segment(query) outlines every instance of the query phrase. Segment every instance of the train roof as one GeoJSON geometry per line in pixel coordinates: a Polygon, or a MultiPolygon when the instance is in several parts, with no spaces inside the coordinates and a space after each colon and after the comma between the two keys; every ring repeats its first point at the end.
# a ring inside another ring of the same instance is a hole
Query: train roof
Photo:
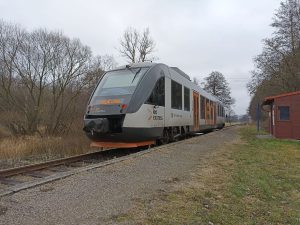
{"type": "Polygon", "coordinates": [[[178,68],[176,67],[168,67],[174,70],[182,76],[186,78],[190,81],[191,81],[190,77],[188,76],[190,75],[188,75],[178,68]]]}
{"type": "MultiPolygon", "coordinates": [[[[170,69],[176,71],[176,73],[180,75],[185,78],[191,82],[190,76],[185,73],[177,67],[170,67],[166,65],[161,63],[145,62],[140,62],[136,63],[132,63],[125,65],[120,66],[110,71],[125,69],[128,68],[132,68],[149,67],[147,68],[153,67],[157,65],[162,65],[166,66],[170,69]]],[[[200,94],[204,95],[206,97],[210,98],[210,99],[220,103],[222,103],[217,97],[209,93],[200,87],[195,84],[193,85],[197,86],[198,91],[200,88],[200,94]]]]}
{"type": "Polygon", "coordinates": [[[145,62],[140,62],[138,63],[132,63],[125,65],[124,65],[117,67],[114,69],[112,70],[117,70],[129,68],[133,68],[148,67],[152,67],[158,64],[159,63],[145,62]]]}
{"type": "MultiPolygon", "coordinates": [[[[166,65],[161,63],[145,62],[140,62],[138,63],[133,63],[125,65],[124,65],[117,67],[114,69],[112,70],[117,70],[129,68],[133,68],[148,67],[152,67],[159,64],[164,65],[166,65]]],[[[190,81],[191,81],[190,76],[188,75],[177,67],[168,67],[171,69],[176,71],[176,72],[190,81]]]]}

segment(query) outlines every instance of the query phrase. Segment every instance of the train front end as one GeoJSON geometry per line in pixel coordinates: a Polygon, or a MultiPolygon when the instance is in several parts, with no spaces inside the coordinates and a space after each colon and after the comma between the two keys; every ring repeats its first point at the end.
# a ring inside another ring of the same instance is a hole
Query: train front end
{"type": "Polygon", "coordinates": [[[125,68],[110,71],[106,73],[99,82],[90,99],[84,119],[84,127],[83,129],[88,137],[94,142],[90,145],[100,147],[136,147],[142,145],[153,144],[152,139],[149,143],[149,140],[138,132],[123,127],[124,120],[127,112],[130,107],[131,101],[136,89],[144,75],[149,69],[149,67],[132,67],[126,66],[125,68]]]}

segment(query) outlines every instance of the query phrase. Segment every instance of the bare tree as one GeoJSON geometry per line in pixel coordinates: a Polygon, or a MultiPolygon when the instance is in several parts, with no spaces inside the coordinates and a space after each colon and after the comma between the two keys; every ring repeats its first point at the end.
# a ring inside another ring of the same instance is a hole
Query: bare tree
{"type": "Polygon", "coordinates": [[[279,94],[280,93],[300,90],[300,12],[300,4],[299,0],[286,0],[281,2],[279,9],[275,12],[272,25],[271,25],[275,30],[271,37],[267,38],[263,41],[264,45],[262,53],[254,58],[255,69],[252,73],[252,77],[249,83],[247,84],[248,90],[252,97],[249,108],[249,112],[252,118],[255,118],[257,104],[262,102],[266,96],[279,94]]]}
{"type": "Polygon", "coordinates": [[[273,86],[278,87],[280,92],[287,91],[294,91],[300,88],[300,34],[300,5],[299,0],[286,0],[281,3],[280,7],[276,12],[271,25],[275,30],[271,38],[264,39],[264,47],[262,53],[257,56],[254,60],[256,69],[252,73],[252,78],[248,85],[248,89],[251,94],[255,93],[258,87],[266,80],[273,81],[273,86]]]}
{"type": "Polygon", "coordinates": [[[119,50],[122,56],[126,58],[129,62],[133,63],[138,62],[142,62],[153,59],[155,58],[149,56],[154,52],[155,48],[155,43],[153,39],[150,35],[150,31],[148,27],[141,33],[134,28],[130,27],[125,30],[125,31],[120,41],[121,48],[119,50]]]}
{"type": "Polygon", "coordinates": [[[211,72],[208,77],[204,78],[205,82],[204,83],[204,90],[205,90],[219,98],[220,101],[229,109],[230,109],[230,106],[234,104],[235,100],[231,97],[231,93],[229,85],[224,76],[222,73],[215,71],[211,72]]]}
{"type": "Polygon", "coordinates": [[[86,77],[88,85],[87,86],[87,90],[88,96],[94,88],[95,86],[104,74],[107,71],[112,69],[116,67],[117,64],[113,56],[111,55],[106,55],[102,56],[95,56],[91,62],[89,72],[88,72],[86,77]]]}
{"type": "Polygon", "coordinates": [[[105,71],[107,71],[113,69],[117,66],[117,63],[112,55],[106,55],[108,54],[101,56],[96,56],[95,58],[98,62],[97,68],[101,68],[105,71]]]}
{"type": "Polygon", "coordinates": [[[121,48],[119,50],[122,56],[126,58],[131,62],[133,63],[137,62],[138,58],[138,50],[139,38],[139,34],[137,30],[131,27],[130,27],[124,32],[123,37],[120,41],[121,48]]]}
{"type": "Polygon", "coordinates": [[[49,85],[51,89],[51,94],[50,96],[52,100],[51,109],[47,123],[47,133],[53,134],[67,131],[68,120],[72,115],[71,109],[73,108],[77,98],[79,96],[86,84],[85,76],[89,70],[89,65],[91,58],[91,51],[87,46],[83,46],[79,40],[71,40],[65,37],[57,36],[57,40],[62,43],[60,46],[60,51],[55,53],[53,57],[54,61],[50,68],[51,74],[49,85]]]}
{"type": "Polygon", "coordinates": [[[264,45],[262,53],[255,57],[254,61],[255,67],[251,79],[247,85],[249,93],[252,95],[252,99],[250,103],[249,110],[250,115],[255,118],[257,103],[261,103],[266,96],[279,94],[280,93],[300,90],[300,12],[300,4],[299,0],[285,0],[281,2],[279,9],[275,12],[272,25],[271,25],[275,30],[271,37],[267,38],[263,41],[264,45]]]}
{"type": "Polygon", "coordinates": [[[200,82],[198,78],[194,77],[193,79],[193,83],[197,85],[198,86],[200,86],[200,82]]]}
{"type": "Polygon", "coordinates": [[[142,62],[146,61],[147,60],[154,59],[152,58],[147,58],[147,56],[148,56],[154,51],[155,47],[155,43],[153,39],[151,38],[149,28],[146,28],[140,36],[139,41],[138,49],[139,53],[139,61],[142,62]]]}
{"type": "Polygon", "coordinates": [[[0,88],[0,119],[3,124],[11,129],[12,132],[17,133],[25,133],[25,126],[23,116],[27,117],[25,113],[21,114],[18,112],[26,112],[24,97],[27,98],[23,95],[24,89],[20,84],[21,83],[20,78],[16,75],[17,71],[15,64],[16,57],[22,46],[22,40],[26,37],[26,33],[20,26],[12,24],[6,23],[4,21],[0,21],[0,88]]]}
{"type": "Polygon", "coordinates": [[[99,77],[103,74],[104,70],[114,67],[115,62],[112,56],[106,56],[94,58],[89,47],[84,45],[77,39],[70,39],[59,32],[50,32],[44,29],[39,29],[32,32],[28,32],[18,26],[0,21],[0,123],[11,129],[15,133],[20,134],[33,134],[38,133],[42,135],[55,135],[68,132],[76,117],[81,119],[85,106],[85,101],[78,105],[78,100],[85,96],[92,82],[96,83],[99,77]]]}

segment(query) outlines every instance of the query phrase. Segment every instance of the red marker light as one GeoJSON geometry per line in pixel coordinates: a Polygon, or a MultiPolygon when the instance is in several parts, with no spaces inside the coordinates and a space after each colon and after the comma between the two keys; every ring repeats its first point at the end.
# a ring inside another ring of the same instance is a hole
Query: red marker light
{"type": "Polygon", "coordinates": [[[124,109],[128,106],[126,104],[122,104],[121,107],[123,109],[124,109]]]}

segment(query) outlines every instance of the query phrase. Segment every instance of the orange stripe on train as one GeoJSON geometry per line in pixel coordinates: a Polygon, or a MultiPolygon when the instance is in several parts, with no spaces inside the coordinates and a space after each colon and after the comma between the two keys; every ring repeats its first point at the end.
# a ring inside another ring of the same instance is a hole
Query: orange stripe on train
{"type": "Polygon", "coordinates": [[[109,99],[105,100],[101,100],[100,103],[101,104],[105,105],[114,104],[120,104],[121,102],[121,100],[119,99],[109,99]]]}

